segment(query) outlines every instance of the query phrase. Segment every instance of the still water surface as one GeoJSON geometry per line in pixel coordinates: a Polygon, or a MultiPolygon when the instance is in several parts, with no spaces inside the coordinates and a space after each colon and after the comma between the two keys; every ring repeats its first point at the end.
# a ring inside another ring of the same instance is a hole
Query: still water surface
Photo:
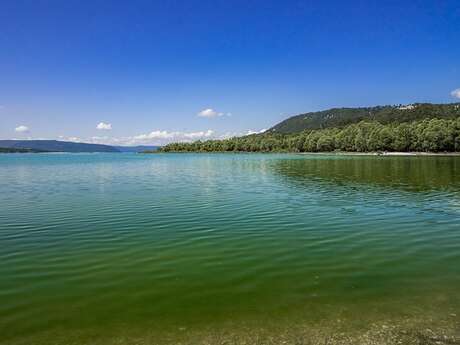
{"type": "Polygon", "coordinates": [[[205,329],[209,330],[245,328],[255,332],[258,327],[288,327],[301,324],[318,325],[345,323],[346,327],[358,329],[379,321],[455,319],[460,311],[460,157],[376,157],[354,156],[231,154],[32,154],[16,155],[0,155],[0,344],[49,344],[58,339],[74,344],[111,339],[136,339],[141,343],[144,336],[162,334],[173,339],[175,335],[205,329]]]}

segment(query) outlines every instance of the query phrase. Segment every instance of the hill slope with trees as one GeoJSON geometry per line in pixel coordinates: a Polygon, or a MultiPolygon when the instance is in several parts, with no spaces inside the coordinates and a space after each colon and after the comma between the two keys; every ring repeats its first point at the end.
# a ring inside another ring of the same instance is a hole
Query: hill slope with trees
{"type": "Polygon", "coordinates": [[[338,128],[362,121],[375,121],[384,124],[409,122],[426,119],[437,118],[450,119],[460,117],[460,103],[448,104],[441,104],[419,103],[419,104],[388,106],[383,106],[356,108],[335,108],[323,111],[302,114],[291,117],[281,122],[268,130],[268,132],[287,133],[295,133],[310,129],[338,128]]]}
{"type": "Polygon", "coordinates": [[[358,152],[392,151],[415,152],[460,152],[460,104],[436,105],[412,105],[407,108],[383,107],[331,110],[315,113],[312,120],[308,122],[312,128],[300,130],[295,126],[295,122],[283,122],[264,133],[232,138],[224,140],[217,140],[199,141],[191,143],[172,143],[161,148],[158,152],[329,152],[333,151],[358,152]],[[324,114],[335,114],[328,117],[324,114]]]}

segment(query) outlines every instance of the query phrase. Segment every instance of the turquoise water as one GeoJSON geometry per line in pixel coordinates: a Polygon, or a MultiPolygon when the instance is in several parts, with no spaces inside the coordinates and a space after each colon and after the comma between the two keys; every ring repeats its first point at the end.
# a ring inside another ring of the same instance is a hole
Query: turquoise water
{"type": "Polygon", "coordinates": [[[288,329],[295,324],[336,328],[341,323],[348,329],[359,330],[377,322],[397,323],[401,320],[458,322],[460,302],[460,157],[381,157],[308,155],[218,154],[13,154],[0,156],[0,344],[83,344],[142,343],[146,339],[174,339],[188,333],[205,335],[217,330],[257,333],[258,329],[288,329]]]}

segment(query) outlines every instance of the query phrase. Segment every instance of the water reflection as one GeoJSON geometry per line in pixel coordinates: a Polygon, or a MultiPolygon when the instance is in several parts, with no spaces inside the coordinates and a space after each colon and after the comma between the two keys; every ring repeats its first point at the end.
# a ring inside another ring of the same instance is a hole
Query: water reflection
{"type": "Polygon", "coordinates": [[[460,192],[460,157],[398,157],[338,156],[304,156],[294,159],[286,159],[274,160],[271,167],[275,173],[285,178],[291,183],[308,187],[315,183],[331,183],[335,185],[363,185],[376,187],[395,188],[404,190],[425,192],[429,191],[460,192]]]}

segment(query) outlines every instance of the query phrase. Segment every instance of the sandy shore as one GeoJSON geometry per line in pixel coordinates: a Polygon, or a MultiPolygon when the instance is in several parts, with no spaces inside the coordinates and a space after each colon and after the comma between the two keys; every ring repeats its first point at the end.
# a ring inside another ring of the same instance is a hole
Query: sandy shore
{"type": "Polygon", "coordinates": [[[333,155],[366,156],[460,156],[460,152],[401,152],[300,152],[297,154],[308,155],[333,155]]]}
{"type": "Polygon", "coordinates": [[[31,344],[40,345],[64,345],[81,345],[85,344],[100,345],[460,345],[460,335],[458,327],[450,323],[433,325],[429,323],[415,326],[403,324],[382,323],[370,325],[361,331],[351,331],[339,326],[334,329],[328,329],[298,325],[294,325],[290,328],[286,329],[274,327],[254,329],[250,327],[244,329],[230,330],[213,329],[203,330],[196,330],[180,327],[174,332],[167,334],[147,329],[141,330],[119,329],[110,336],[106,335],[100,335],[97,329],[89,332],[77,331],[61,333],[57,331],[49,333],[43,333],[4,342],[0,340],[0,345],[27,345],[31,344]]]}

